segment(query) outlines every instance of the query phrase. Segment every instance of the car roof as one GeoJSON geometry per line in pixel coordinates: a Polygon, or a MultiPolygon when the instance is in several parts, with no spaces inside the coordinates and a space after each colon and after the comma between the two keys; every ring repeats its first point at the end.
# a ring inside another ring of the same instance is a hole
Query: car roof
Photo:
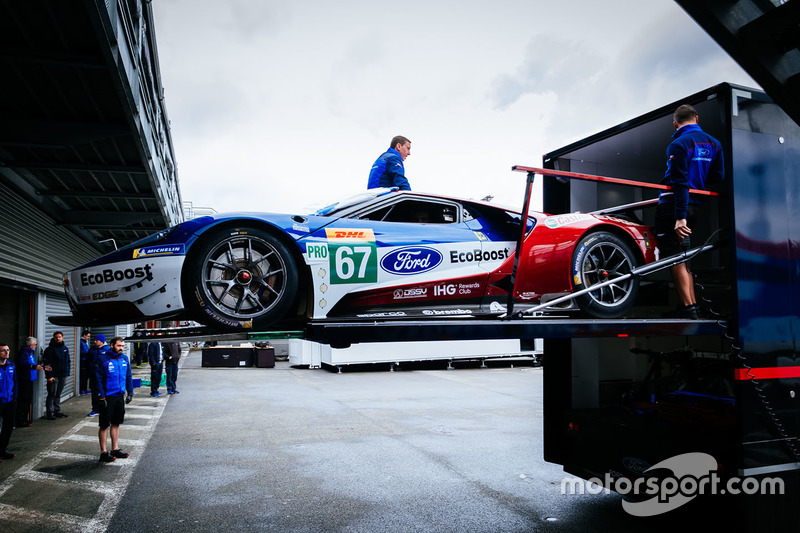
{"type": "Polygon", "coordinates": [[[353,211],[359,210],[378,201],[384,201],[388,195],[395,198],[409,197],[436,200],[441,200],[487,207],[493,209],[513,212],[518,214],[519,210],[513,209],[479,200],[465,199],[452,196],[414,191],[402,191],[394,188],[379,188],[370,190],[329,205],[318,210],[313,214],[319,216],[330,216],[334,214],[338,216],[344,216],[353,211]]]}

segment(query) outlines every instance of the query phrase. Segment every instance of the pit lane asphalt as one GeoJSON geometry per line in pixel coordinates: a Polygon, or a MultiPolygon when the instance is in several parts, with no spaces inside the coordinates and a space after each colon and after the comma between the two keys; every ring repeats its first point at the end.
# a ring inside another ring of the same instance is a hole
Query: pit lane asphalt
{"type": "Polygon", "coordinates": [[[128,409],[121,431],[122,446],[134,454],[128,459],[99,465],[96,418],[87,419],[88,397],[72,399],[62,406],[72,417],[54,421],[36,420],[33,427],[14,431],[10,448],[19,456],[0,465],[0,531],[282,531],[418,531],[511,532],[534,531],[673,531],[681,525],[671,518],[638,519],[623,512],[619,495],[561,495],[562,469],[542,460],[542,369],[505,363],[487,369],[461,364],[454,370],[431,368],[388,372],[385,367],[340,373],[294,367],[279,361],[274,368],[202,368],[200,351],[185,352],[179,377],[179,396],[152,398],[141,388],[128,409]]]}

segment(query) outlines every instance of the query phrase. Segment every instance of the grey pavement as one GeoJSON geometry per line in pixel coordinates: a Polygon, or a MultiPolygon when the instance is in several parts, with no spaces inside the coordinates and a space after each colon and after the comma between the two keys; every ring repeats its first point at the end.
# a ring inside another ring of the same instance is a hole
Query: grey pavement
{"type": "Polygon", "coordinates": [[[74,416],[54,421],[37,420],[33,427],[15,431],[11,441],[18,458],[0,464],[0,531],[275,531],[300,532],[329,531],[368,532],[384,531],[511,532],[534,531],[674,531],[685,517],[644,519],[625,514],[618,495],[561,495],[562,468],[542,460],[542,369],[506,362],[487,369],[461,363],[453,370],[432,366],[420,370],[405,364],[395,373],[377,366],[368,371],[333,372],[292,367],[281,361],[273,368],[201,368],[199,350],[183,358],[178,383],[179,395],[152,399],[143,388],[128,408],[121,434],[123,447],[134,454],[128,459],[99,465],[96,419],[87,419],[88,397],[65,401],[64,410],[74,416]]]}

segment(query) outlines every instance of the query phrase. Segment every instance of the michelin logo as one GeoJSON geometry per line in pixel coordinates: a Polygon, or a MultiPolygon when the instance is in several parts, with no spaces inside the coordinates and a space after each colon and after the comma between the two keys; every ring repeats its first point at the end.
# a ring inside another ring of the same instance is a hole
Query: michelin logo
{"type": "Polygon", "coordinates": [[[155,256],[174,255],[183,255],[185,252],[185,244],[171,244],[173,245],[156,246],[134,249],[133,254],[133,258],[151,257],[155,256]]]}

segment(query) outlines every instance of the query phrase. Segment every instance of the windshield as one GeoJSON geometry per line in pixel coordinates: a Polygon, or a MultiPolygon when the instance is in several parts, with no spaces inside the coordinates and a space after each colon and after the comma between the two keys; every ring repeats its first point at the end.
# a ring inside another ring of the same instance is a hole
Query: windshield
{"type": "Polygon", "coordinates": [[[373,200],[373,199],[399,190],[398,186],[389,188],[379,188],[371,189],[367,192],[357,194],[346,199],[329,205],[318,210],[313,214],[317,216],[328,216],[345,209],[354,206],[373,200]]]}

